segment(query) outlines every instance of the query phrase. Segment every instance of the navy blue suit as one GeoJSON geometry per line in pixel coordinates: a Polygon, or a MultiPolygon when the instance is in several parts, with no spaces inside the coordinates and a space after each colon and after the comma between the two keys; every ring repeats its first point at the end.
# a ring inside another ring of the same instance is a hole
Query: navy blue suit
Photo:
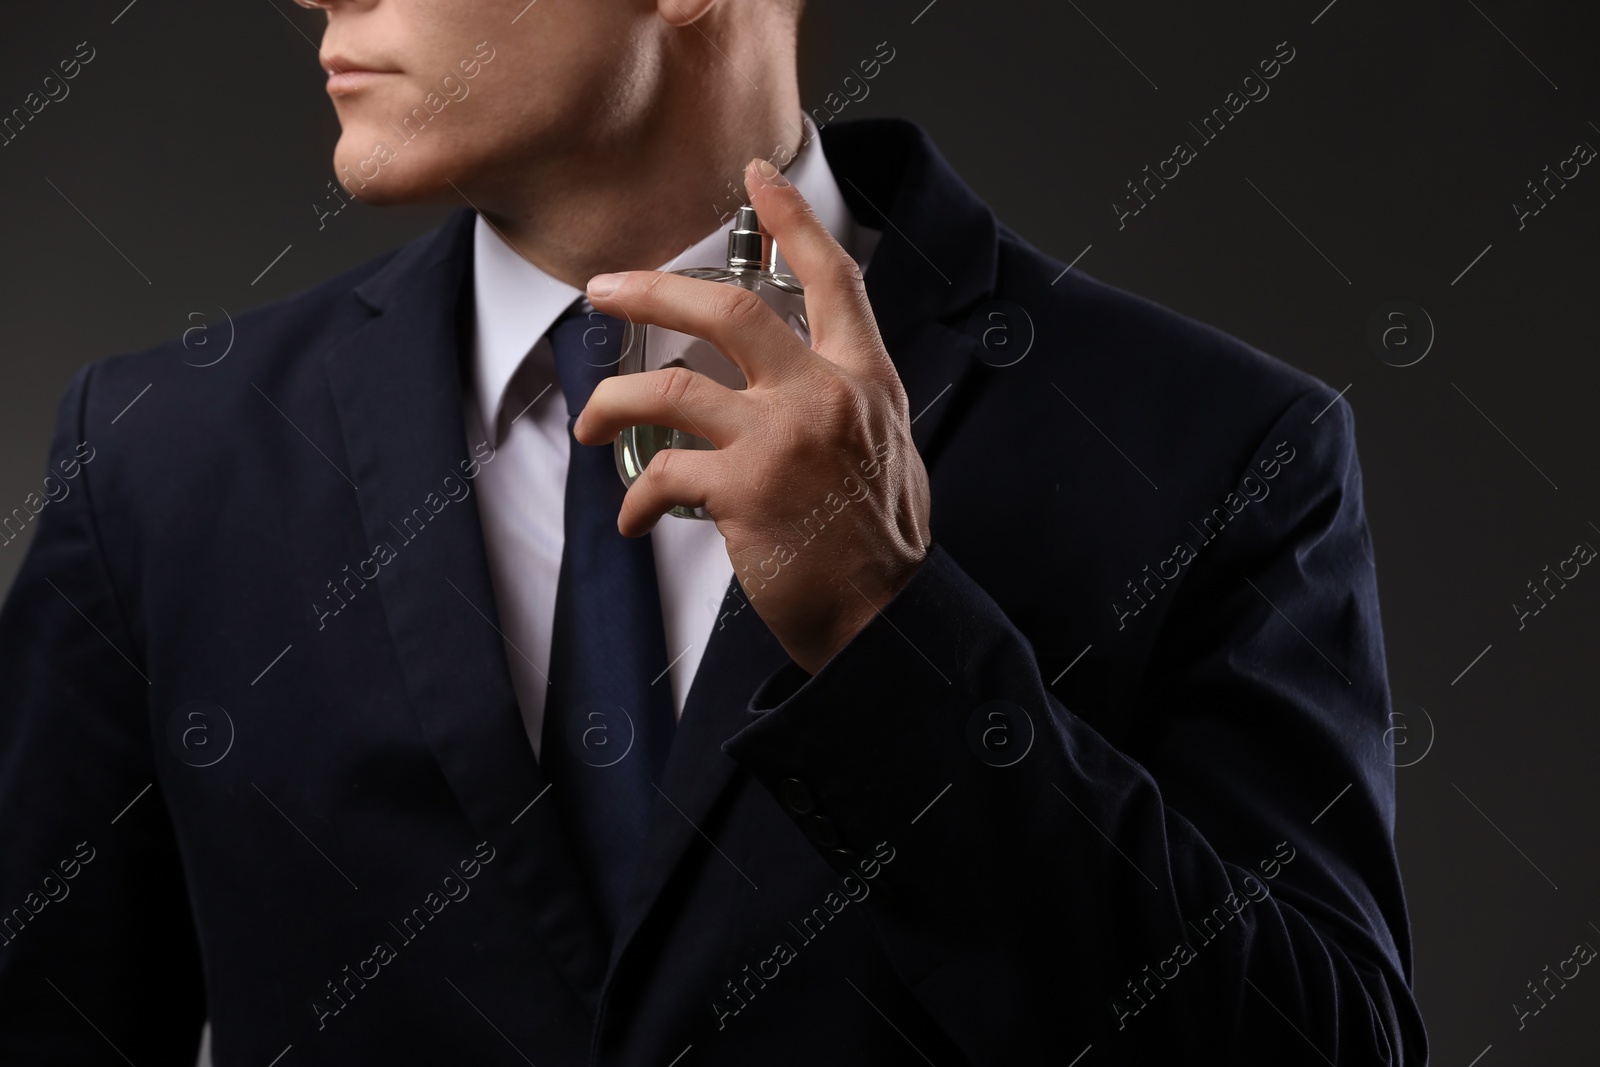
{"type": "Polygon", "coordinates": [[[463,292],[470,283],[472,214],[335,279],[238,319],[234,350],[210,367],[175,342],[85,366],[66,389],[50,457],[58,495],[37,509],[31,547],[0,615],[0,1063],[189,1064],[208,1016],[218,1066],[313,1063],[632,1064],[1004,1064],[1081,1063],[1424,1063],[1427,1043],[1411,990],[1409,932],[1393,840],[1395,802],[1380,614],[1349,407],[1322,383],[1232,338],[1051,260],[999,223],[911,124],[876,120],[830,126],[822,143],[855,218],[883,232],[866,283],[883,337],[905,383],[932,489],[934,548],[910,584],[814,678],[792,664],[737,588],[730,588],[683,713],[616,945],[605,947],[517,711],[471,484],[494,449],[467,438],[462,415],[463,292]]]}

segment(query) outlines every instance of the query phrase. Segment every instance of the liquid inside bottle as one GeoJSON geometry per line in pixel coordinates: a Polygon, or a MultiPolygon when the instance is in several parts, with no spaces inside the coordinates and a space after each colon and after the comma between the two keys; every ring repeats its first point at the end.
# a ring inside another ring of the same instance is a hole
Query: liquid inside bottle
{"type": "MultiPolygon", "coordinates": [[[[728,264],[723,267],[693,268],[672,272],[686,277],[739,286],[757,294],[809,347],[810,339],[803,290],[794,278],[773,272],[776,248],[771,236],[763,232],[753,208],[741,207],[730,235],[728,264]]],[[[652,325],[628,323],[624,332],[619,373],[636,373],[682,365],[731,389],[744,389],[748,383],[739,367],[712,344],[694,336],[652,325]]],[[[625,484],[633,485],[656,453],[667,448],[714,450],[712,442],[690,431],[664,426],[633,426],[620,433],[615,444],[616,466],[625,484]]],[[[703,508],[674,507],[667,514],[691,518],[712,518],[703,508]]]]}

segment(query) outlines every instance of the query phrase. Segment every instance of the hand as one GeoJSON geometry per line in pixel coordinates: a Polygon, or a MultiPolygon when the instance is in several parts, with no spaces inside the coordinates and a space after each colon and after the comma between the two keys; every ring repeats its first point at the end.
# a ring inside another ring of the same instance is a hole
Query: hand
{"type": "Polygon", "coordinates": [[[825,229],[798,191],[766,160],[753,160],[744,173],[752,204],[803,286],[813,346],[806,346],[759,297],[738,287],[653,271],[634,271],[591,278],[587,294],[597,310],[638,323],[650,323],[703,338],[740,366],[749,386],[735,391],[683,367],[610,377],[601,382],[573,428],[581,444],[603,444],[633,425],[665,425],[710,439],[717,451],[666,449],[658,453],[626,494],[617,525],[625,536],[643,535],[673,506],[704,507],[717,523],[745,595],[797,665],[814,675],[913,576],[928,552],[930,500],[926,470],[911,438],[908,398],[878,332],[859,268],[825,229]]]}

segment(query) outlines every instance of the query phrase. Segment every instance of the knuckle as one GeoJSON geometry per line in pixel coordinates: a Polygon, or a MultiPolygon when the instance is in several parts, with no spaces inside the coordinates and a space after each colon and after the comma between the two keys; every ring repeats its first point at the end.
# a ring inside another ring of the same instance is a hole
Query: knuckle
{"type": "Polygon", "coordinates": [[[856,404],[855,390],[850,383],[837,373],[829,373],[822,376],[817,386],[815,394],[824,407],[825,411],[836,417],[853,415],[856,404]]]}
{"type": "Polygon", "coordinates": [[[787,419],[781,419],[771,422],[767,438],[769,445],[766,455],[769,470],[763,470],[762,483],[767,479],[764,475],[794,468],[794,464],[815,453],[812,435],[815,429],[814,420],[799,421],[787,419]]]}
{"type": "Polygon", "coordinates": [[[645,472],[651,482],[659,482],[665,479],[669,466],[673,464],[674,448],[663,448],[656,452],[645,468],[645,472]]]}
{"type": "Polygon", "coordinates": [[[838,374],[828,373],[819,377],[810,391],[808,413],[802,432],[808,437],[827,443],[835,441],[856,423],[858,402],[854,388],[838,374]]]}
{"type": "Polygon", "coordinates": [[[797,226],[815,231],[820,230],[824,231],[828,228],[821,220],[814,206],[803,199],[791,199],[787,206],[792,224],[797,226]]]}
{"type": "Polygon", "coordinates": [[[699,375],[685,366],[667,367],[661,371],[656,389],[659,395],[675,408],[680,408],[694,397],[699,387],[699,375]]]}
{"type": "Polygon", "coordinates": [[[766,311],[765,305],[758,296],[748,290],[730,288],[734,291],[721,297],[715,308],[716,317],[719,323],[735,330],[742,329],[755,321],[757,317],[766,311]]]}
{"type": "Polygon", "coordinates": [[[834,283],[841,292],[865,294],[864,275],[857,261],[841,250],[833,269],[834,283]]]}

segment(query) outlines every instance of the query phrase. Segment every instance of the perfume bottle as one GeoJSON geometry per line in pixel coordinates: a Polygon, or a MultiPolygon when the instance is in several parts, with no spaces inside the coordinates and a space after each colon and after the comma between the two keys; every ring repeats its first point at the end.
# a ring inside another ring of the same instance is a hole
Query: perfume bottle
{"type": "MultiPolygon", "coordinates": [[[[728,238],[727,266],[682,269],[673,274],[738,286],[758,294],[808,347],[811,341],[802,288],[794,277],[774,272],[776,245],[771,235],[763,231],[753,207],[740,206],[728,238]]],[[[676,366],[686,367],[732,389],[744,389],[748,383],[739,367],[710,343],[696,337],[654,325],[628,323],[625,327],[618,373],[634,373],[676,366]]],[[[615,442],[616,465],[625,484],[633,485],[656,453],[667,448],[712,450],[715,446],[704,438],[675,428],[660,426],[633,426],[621,432],[615,442]]],[[[673,507],[668,514],[690,518],[711,519],[703,508],[673,507]]]]}

